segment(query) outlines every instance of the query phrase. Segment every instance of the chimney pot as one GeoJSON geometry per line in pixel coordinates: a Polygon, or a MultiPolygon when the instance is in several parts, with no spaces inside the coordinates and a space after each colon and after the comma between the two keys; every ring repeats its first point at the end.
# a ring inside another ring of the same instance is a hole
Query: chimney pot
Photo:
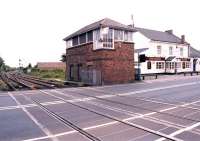
{"type": "Polygon", "coordinates": [[[184,45],[185,41],[185,35],[182,35],[181,38],[181,43],[183,43],[184,45]]]}
{"type": "Polygon", "coordinates": [[[165,32],[170,33],[168,34],[173,34],[173,30],[166,30],[165,32]]]}

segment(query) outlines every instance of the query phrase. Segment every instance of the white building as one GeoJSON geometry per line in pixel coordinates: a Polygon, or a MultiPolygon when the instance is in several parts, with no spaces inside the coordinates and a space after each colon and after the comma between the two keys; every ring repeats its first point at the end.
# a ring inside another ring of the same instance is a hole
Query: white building
{"type": "Polygon", "coordinates": [[[192,58],[193,66],[192,64],[193,70],[194,71],[200,72],[200,51],[199,51],[192,47],[190,47],[190,57],[192,58]]]}
{"type": "Polygon", "coordinates": [[[135,65],[137,69],[138,64],[137,66],[138,55],[140,55],[145,54],[146,58],[146,62],[140,63],[141,74],[162,73],[173,73],[188,72],[193,70],[191,66],[193,59],[189,58],[190,52],[190,45],[185,41],[185,37],[183,34],[181,38],[180,38],[175,35],[174,35],[172,30],[165,31],[165,32],[147,29],[141,28],[134,28],[138,31],[134,33],[133,38],[135,45],[135,57],[136,63],[135,65]]]}

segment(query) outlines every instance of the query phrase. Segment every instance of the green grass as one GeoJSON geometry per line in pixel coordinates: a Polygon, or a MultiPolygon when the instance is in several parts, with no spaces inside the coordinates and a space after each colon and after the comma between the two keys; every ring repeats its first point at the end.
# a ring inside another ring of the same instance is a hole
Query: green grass
{"type": "Polygon", "coordinates": [[[33,69],[31,73],[28,73],[31,75],[46,79],[50,79],[53,80],[51,79],[59,80],[63,80],[61,81],[65,80],[65,71],[63,70],[45,70],[33,69]]]}

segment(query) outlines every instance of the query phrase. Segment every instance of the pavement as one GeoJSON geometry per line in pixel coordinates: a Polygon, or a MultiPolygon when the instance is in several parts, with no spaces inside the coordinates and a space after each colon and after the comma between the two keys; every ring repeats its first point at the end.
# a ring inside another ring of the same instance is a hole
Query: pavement
{"type": "Polygon", "coordinates": [[[83,141],[96,140],[87,137],[90,135],[98,140],[105,141],[164,141],[173,140],[177,141],[181,140],[188,141],[200,141],[200,76],[190,76],[183,79],[179,78],[173,79],[153,80],[136,83],[95,87],[66,88],[62,89],[41,90],[6,92],[0,93],[0,141],[83,141]],[[74,129],[74,127],[78,127],[82,131],[74,129]],[[56,116],[62,117],[60,119],[56,116]]]}

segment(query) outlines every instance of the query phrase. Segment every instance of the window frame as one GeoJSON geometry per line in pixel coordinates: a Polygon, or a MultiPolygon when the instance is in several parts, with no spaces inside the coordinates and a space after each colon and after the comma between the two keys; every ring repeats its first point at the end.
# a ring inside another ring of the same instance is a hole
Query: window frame
{"type": "Polygon", "coordinates": [[[171,45],[169,48],[169,55],[173,55],[173,47],[171,45]]]}
{"type": "Polygon", "coordinates": [[[114,41],[124,41],[124,31],[119,29],[114,29],[114,41]],[[121,32],[121,39],[119,39],[118,35],[119,36],[119,33],[121,32]],[[116,39],[116,34],[118,34],[117,36],[117,39],[116,39]],[[117,32],[117,33],[116,33],[117,32]]]}
{"type": "Polygon", "coordinates": [[[102,44],[102,48],[105,49],[114,49],[114,29],[111,28],[105,27],[108,28],[108,33],[106,34],[102,34],[100,30],[100,37],[102,44]],[[110,45],[112,46],[109,46],[110,45]]]}
{"type": "Polygon", "coordinates": [[[82,33],[84,34],[80,34],[79,37],[79,45],[86,44],[87,42],[87,33],[82,33]],[[82,42],[81,44],[81,36],[82,36],[85,35],[85,42],[82,42]]]}
{"type": "Polygon", "coordinates": [[[163,69],[165,68],[164,63],[165,62],[156,62],[156,69],[160,69],[158,70],[163,69]]]}
{"type": "Polygon", "coordinates": [[[72,47],[80,45],[79,44],[79,36],[76,36],[72,38],[72,47]],[[74,44],[74,39],[77,39],[77,44],[74,44]]]}
{"type": "Polygon", "coordinates": [[[162,53],[162,47],[163,46],[159,45],[157,47],[157,55],[161,55],[162,53]]]}
{"type": "Polygon", "coordinates": [[[184,51],[182,47],[180,49],[180,56],[183,56],[184,52],[183,54],[184,51]]]}
{"type": "Polygon", "coordinates": [[[93,29],[92,31],[89,31],[86,33],[87,35],[86,34],[87,38],[86,36],[87,43],[93,42],[93,29]],[[91,33],[92,40],[88,40],[89,38],[89,33],[91,33]]]}
{"type": "Polygon", "coordinates": [[[152,69],[152,65],[151,61],[148,61],[147,64],[147,69],[150,70],[152,69]]]}
{"type": "Polygon", "coordinates": [[[124,42],[131,42],[132,43],[133,42],[133,32],[129,31],[126,30],[124,31],[124,42]],[[126,33],[127,33],[127,39],[126,39],[126,33]],[[131,38],[131,40],[129,40],[131,38]],[[132,35],[130,36],[130,35],[132,35]],[[131,37],[129,38],[129,37],[131,37]]]}

